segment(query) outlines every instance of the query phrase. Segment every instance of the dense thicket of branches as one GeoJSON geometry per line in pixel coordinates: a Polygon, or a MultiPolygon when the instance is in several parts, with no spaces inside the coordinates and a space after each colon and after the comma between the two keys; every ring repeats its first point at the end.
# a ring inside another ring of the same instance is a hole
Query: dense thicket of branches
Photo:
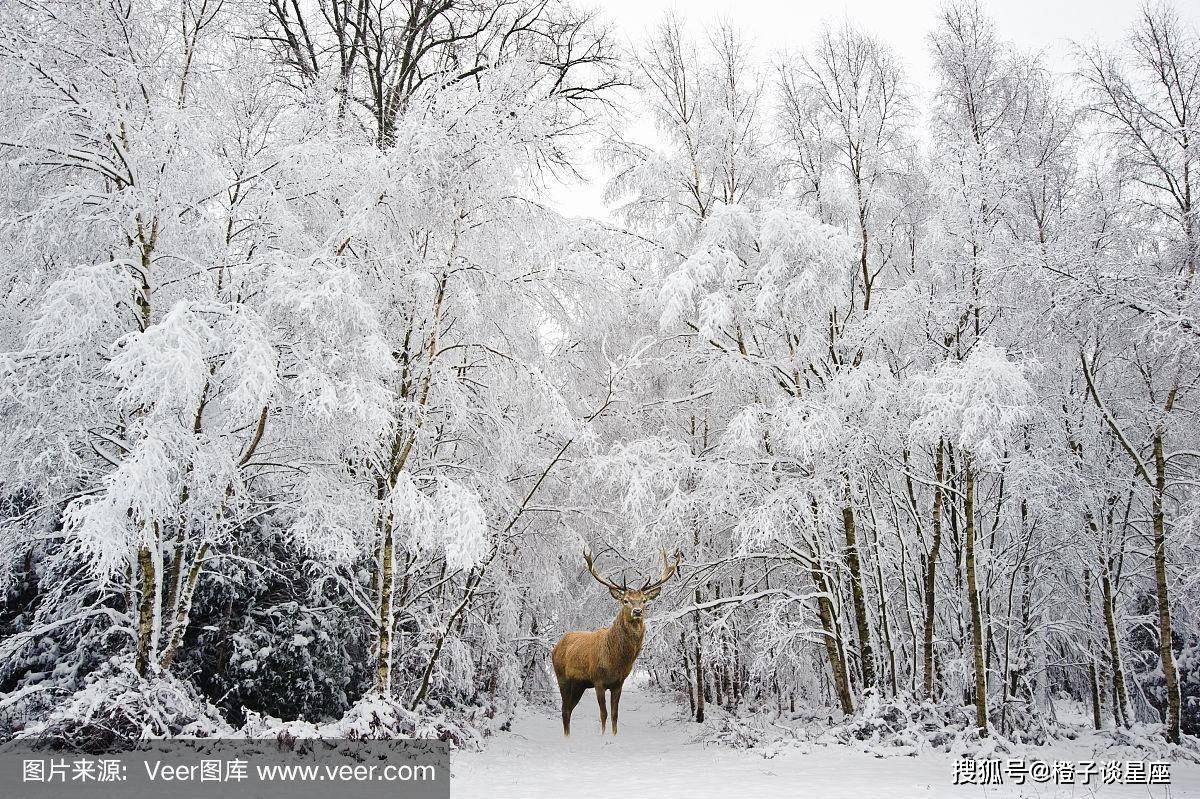
{"type": "Polygon", "coordinates": [[[674,17],[622,54],[599,17],[555,0],[118,0],[13,0],[0,25],[0,589],[0,725],[34,732],[64,696],[102,684],[211,702],[230,724],[256,724],[260,714],[318,722],[352,717],[363,702],[411,721],[444,709],[487,711],[546,690],[546,652],[563,630],[599,626],[616,609],[588,581],[579,552],[585,544],[614,572],[652,568],[659,549],[683,550],[685,565],[657,602],[642,663],[701,720],[714,703],[734,713],[816,706],[851,715],[888,701],[965,715],[974,734],[1038,740],[1055,724],[1055,699],[1083,701],[1096,728],[1158,723],[1169,741],[1200,732],[1200,595],[1192,566],[1200,556],[1200,347],[1195,276],[1200,250],[1200,43],[1194,22],[1169,6],[1146,6],[1119,47],[1077,46],[1075,75],[1060,75],[1008,44],[977,5],[946,5],[929,37],[934,69],[925,104],[883,40],[850,23],[823,29],[791,55],[756,53],[728,26],[694,36],[674,17]],[[538,201],[546,181],[574,170],[603,125],[624,130],[615,101],[654,123],[655,139],[607,135],[591,155],[608,167],[615,223],[565,219],[538,201]]]}

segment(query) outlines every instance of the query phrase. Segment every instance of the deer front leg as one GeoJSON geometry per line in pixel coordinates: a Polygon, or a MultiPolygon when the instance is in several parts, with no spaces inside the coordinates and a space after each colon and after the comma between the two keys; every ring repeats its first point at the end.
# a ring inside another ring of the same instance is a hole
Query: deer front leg
{"type": "Polygon", "coordinates": [[[618,711],[620,698],[623,687],[623,683],[619,683],[611,688],[612,721],[611,726],[612,733],[615,737],[617,733],[618,711]]]}
{"type": "Polygon", "coordinates": [[[560,682],[560,691],[562,699],[562,719],[564,736],[570,737],[570,721],[573,710],[581,698],[587,687],[576,683],[565,682],[560,682]]]}
{"type": "Polygon", "coordinates": [[[607,722],[607,710],[605,696],[605,686],[601,684],[595,684],[595,690],[599,704],[600,720],[600,730],[602,735],[604,734],[607,722]]]}

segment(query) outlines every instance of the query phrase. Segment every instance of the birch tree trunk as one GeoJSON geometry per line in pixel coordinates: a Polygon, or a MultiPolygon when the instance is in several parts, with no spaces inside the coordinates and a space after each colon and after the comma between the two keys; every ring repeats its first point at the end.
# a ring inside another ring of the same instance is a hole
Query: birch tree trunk
{"type": "Polygon", "coordinates": [[[1114,710],[1115,725],[1129,727],[1133,720],[1129,704],[1125,679],[1120,651],[1115,618],[1115,600],[1109,566],[1105,564],[1102,568],[1101,577],[1102,599],[1108,647],[1108,657],[1111,668],[1115,703],[1114,710]]]}
{"type": "MultiPolygon", "coordinates": [[[[204,542],[197,551],[187,575],[178,590],[177,606],[172,610],[172,624],[167,643],[159,657],[159,665],[164,669],[168,669],[171,665],[186,632],[196,586],[203,567],[203,561],[209,549],[209,542],[204,542]]],[[[168,609],[172,605],[167,604],[168,609]]]]}
{"type": "Polygon", "coordinates": [[[1155,578],[1158,602],[1158,615],[1159,652],[1165,682],[1168,717],[1167,722],[1167,737],[1170,742],[1180,743],[1181,701],[1178,677],[1173,651],[1173,639],[1166,562],[1164,495],[1166,490],[1166,462],[1164,454],[1163,435],[1160,427],[1155,433],[1153,443],[1154,451],[1155,481],[1152,497],[1152,516],[1155,578]]]}
{"type": "Polygon", "coordinates": [[[824,643],[841,709],[847,716],[854,712],[853,702],[846,665],[837,628],[834,622],[834,611],[830,596],[830,589],[819,562],[814,559],[811,572],[814,585],[821,594],[818,598],[818,612],[822,626],[824,643]]]}
{"type": "Polygon", "coordinates": [[[137,552],[137,570],[139,577],[139,592],[137,634],[137,644],[135,660],[135,668],[138,674],[143,676],[147,674],[150,662],[156,656],[160,591],[160,576],[156,567],[154,555],[149,546],[142,544],[137,552]]]}

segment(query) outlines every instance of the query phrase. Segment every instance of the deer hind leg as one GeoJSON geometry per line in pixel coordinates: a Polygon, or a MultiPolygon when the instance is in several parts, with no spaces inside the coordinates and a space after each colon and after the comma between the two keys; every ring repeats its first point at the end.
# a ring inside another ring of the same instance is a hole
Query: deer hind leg
{"type": "Polygon", "coordinates": [[[562,699],[562,719],[564,736],[570,736],[570,721],[573,710],[581,699],[586,687],[569,681],[567,682],[560,682],[560,692],[562,699]]]}
{"type": "Polygon", "coordinates": [[[608,716],[605,697],[606,686],[602,684],[595,684],[595,690],[599,706],[600,720],[600,730],[602,735],[604,734],[608,716]]]}
{"type": "Polygon", "coordinates": [[[617,734],[618,716],[618,710],[621,694],[623,687],[623,683],[619,683],[611,687],[611,728],[613,736],[617,734]]]}

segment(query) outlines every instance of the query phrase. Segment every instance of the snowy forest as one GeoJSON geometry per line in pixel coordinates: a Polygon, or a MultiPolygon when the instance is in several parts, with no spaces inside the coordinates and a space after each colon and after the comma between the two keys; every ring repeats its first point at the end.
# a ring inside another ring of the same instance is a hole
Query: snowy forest
{"type": "MultiPolygon", "coordinates": [[[[619,607],[589,573],[583,551],[614,581],[654,578],[671,552],[682,564],[650,604],[638,669],[690,724],[728,742],[775,723],[876,730],[901,713],[928,742],[1043,743],[1060,735],[1068,706],[1103,734],[1194,754],[1200,729],[1200,45],[1194,7],[1129,4],[1123,41],[1071,43],[1068,68],[1016,46],[980,4],[951,0],[926,36],[933,74],[914,77],[868,19],[831,21],[776,53],[722,22],[669,15],[631,42],[598,10],[561,0],[0,0],[0,739],[112,747],[151,735],[434,735],[469,750],[501,735],[519,706],[559,702],[549,652],[563,633],[608,625],[619,607]],[[551,198],[589,173],[603,177],[608,218],[568,217],[551,198]]],[[[576,722],[592,733],[595,708],[585,701],[576,722]]]]}

